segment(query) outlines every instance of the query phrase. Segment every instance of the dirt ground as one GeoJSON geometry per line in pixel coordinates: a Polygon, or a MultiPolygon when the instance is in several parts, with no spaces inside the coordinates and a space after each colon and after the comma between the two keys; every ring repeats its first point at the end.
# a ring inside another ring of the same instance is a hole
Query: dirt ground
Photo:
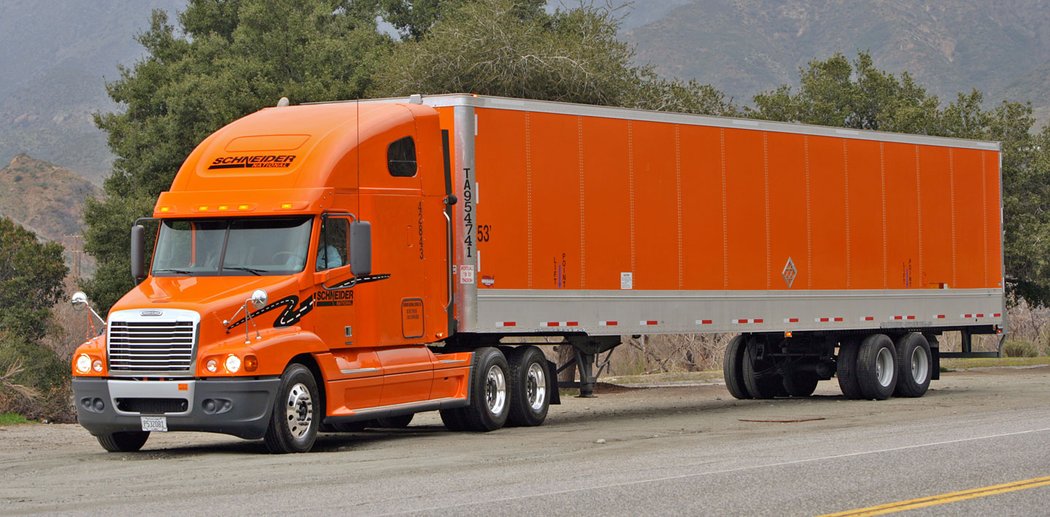
{"type": "MultiPolygon", "coordinates": [[[[252,513],[236,503],[264,494],[277,500],[265,513],[276,512],[284,500],[304,490],[322,489],[319,498],[298,508],[335,509],[315,502],[325,498],[323,490],[339,490],[379,483],[395,493],[405,480],[425,484],[430,477],[457,476],[464,466],[502,464],[513,469],[522,458],[540,455],[556,467],[598,447],[617,445],[628,455],[655,445],[660,437],[697,438],[696,447],[708,441],[757,440],[790,433],[825,433],[873,425],[884,426],[962,417],[980,419],[1004,411],[1045,406],[1050,389],[1050,366],[976,369],[945,373],[921,399],[896,398],[880,402],[843,400],[835,380],[821,382],[813,398],[742,402],[732,398],[720,382],[662,383],[656,387],[599,385],[596,398],[562,397],[563,405],[553,407],[543,427],[507,429],[485,434],[445,432],[436,413],[419,414],[408,429],[322,435],[312,454],[279,456],[266,454],[262,442],[198,433],[154,433],[141,453],[106,453],[85,430],[76,425],[31,424],[0,427],[0,513],[102,513],[106,512],[185,513],[252,513]],[[335,469],[339,476],[325,477],[335,469]]],[[[398,506],[385,506],[381,497],[375,505],[356,508],[367,513],[401,511],[398,506]]]]}

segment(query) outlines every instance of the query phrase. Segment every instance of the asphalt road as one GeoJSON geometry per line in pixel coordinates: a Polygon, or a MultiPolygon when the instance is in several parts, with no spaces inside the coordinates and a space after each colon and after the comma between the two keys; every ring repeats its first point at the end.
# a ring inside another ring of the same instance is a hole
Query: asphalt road
{"type": "Polygon", "coordinates": [[[169,514],[385,514],[478,515],[559,514],[618,515],[818,515],[928,498],[911,514],[1047,515],[1050,495],[1050,477],[1050,367],[1023,369],[993,369],[946,374],[924,398],[877,401],[843,401],[834,382],[822,382],[816,398],[795,400],[735,401],[719,386],[605,390],[595,399],[566,398],[542,427],[507,429],[485,434],[446,433],[435,414],[420,415],[409,429],[323,436],[310,455],[269,456],[261,443],[194,433],[155,434],[140,454],[106,454],[82,428],[70,425],[0,427],[0,513],[169,514]],[[986,491],[971,499],[943,495],[1018,481],[1030,482],[986,491]]]}

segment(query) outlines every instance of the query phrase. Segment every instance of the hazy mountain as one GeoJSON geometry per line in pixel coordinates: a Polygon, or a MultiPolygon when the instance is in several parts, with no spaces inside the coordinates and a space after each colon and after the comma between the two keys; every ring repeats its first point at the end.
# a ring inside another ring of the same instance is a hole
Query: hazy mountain
{"type": "Polygon", "coordinates": [[[897,73],[907,70],[943,101],[953,99],[956,92],[981,89],[990,103],[1005,99],[1033,102],[1045,119],[1050,102],[1050,2],[1043,0],[1014,0],[991,2],[982,0],[928,1],[900,0],[699,0],[685,1],[663,0],[652,6],[661,11],[660,17],[646,23],[635,23],[641,17],[651,19],[650,2],[635,2],[624,22],[623,38],[637,45],[638,61],[653,64],[661,74],[713,84],[741,103],[748,103],[754,94],[784,84],[797,84],[798,69],[813,59],[824,59],[838,51],[853,58],[859,50],[870,51],[878,67],[897,73]]]}
{"type": "MultiPolygon", "coordinates": [[[[1033,100],[1044,120],[1050,115],[1050,2],[1043,0],[1012,0],[993,2],[978,0],[608,0],[622,21],[622,38],[636,45],[639,62],[652,64],[664,75],[711,83],[742,104],[749,103],[752,95],[781,84],[797,82],[797,69],[813,59],[823,59],[838,51],[853,57],[858,50],[870,50],[878,66],[897,73],[906,69],[944,101],[975,86],[985,92],[990,103],[1003,99],[1033,100]]],[[[0,119],[0,164],[22,152],[71,169],[98,184],[109,171],[112,157],[105,144],[105,135],[93,126],[92,113],[117,109],[105,93],[104,84],[119,77],[117,63],[131,65],[143,52],[133,36],[147,29],[150,11],[158,7],[172,13],[185,6],[186,0],[0,0],[0,119]]],[[[550,0],[549,6],[577,6],[579,0],[550,0]]]]}
{"type": "Polygon", "coordinates": [[[1,0],[0,5],[0,77],[0,163],[5,163],[18,153],[26,153],[70,168],[98,183],[109,170],[112,158],[105,143],[105,137],[93,124],[92,113],[116,109],[105,92],[105,82],[119,78],[117,63],[130,64],[143,53],[141,47],[132,37],[148,28],[150,12],[156,7],[172,12],[186,3],[182,0],[1,0]]]}

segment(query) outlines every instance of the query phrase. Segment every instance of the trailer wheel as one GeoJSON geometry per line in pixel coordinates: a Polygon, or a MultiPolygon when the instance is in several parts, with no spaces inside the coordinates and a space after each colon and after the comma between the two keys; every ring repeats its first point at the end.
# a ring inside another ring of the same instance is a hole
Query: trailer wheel
{"type": "Polygon", "coordinates": [[[310,451],[316,439],[321,415],[320,396],[315,379],[309,369],[302,365],[296,363],[289,366],[281,377],[281,383],[277,393],[269,425],[264,437],[267,449],[272,453],[278,454],[310,451]]]}
{"type": "Polygon", "coordinates": [[[723,366],[723,370],[726,387],[732,396],[737,399],[747,399],[751,398],[743,375],[743,361],[746,350],[746,335],[741,334],[734,337],[728,344],[724,355],[723,366]]]}
{"type": "Polygon", "coordinates": [[[408,414],[392,417],[383,417],[376,420],[377,427],[396,429],[402,429],[408,427],[414,417],[414,414],[408,414]]]}
{"type": "Polygon", "coordinates": [[[742,375],[748,392],[753,399],[771,399],[783,392],[783,383],[776,364],[767,359],[757,359],[759,341],[753,337],[747,341],[746,351],[742,360],[742,375]]]}
{"type": "Polygon", "coordinates": [[[537,426],[543,423],[548,413],[551,394],[548,391],[548,377],[550,373],[547,368],[546,358],[540,349],[534,346],[523,346],[512,349],[507,357],[510,375],[510,405],[507,426],[537,426]]]}
{"type": "MultiPolygon", "coordinates": [[[[470,390],[470,405],[452,410],[458,412],[458,418],[463,431],[486,432],[498,429],[505,425],[510,411],[508,383],[509,371],[507,360],[501,351],[490,346],[474,350],[474,362],[470,390]]],[[[442,411],[443,422],[445,415],[442,411]]]]}
{"type": "Polygon", "coordinates": [[[135,452],[140,450],[146,442],[150,434],[148,431],[127,431],[123,432],[106,433],[95,436],[101,446],[108,452],[135,452]]]}
{"type": "Polygon", "coordinates": [[[836,374],[841,391],[846,399],[859,399],[863,396],[859,386],[857,374],[857,357],[859,346],[858,342],[852,339],[840,343],[838,355],[836,359],[836,374]]]}
{"type": "Polygon", "coordinates": [[[898,339],[896,343],[898,370],[898,378],[894,394],[903,397],[922,397],[928,390],[931,378],[932,356],[929,344],[924,336],[918,333],[908,333],[898,339]]]}
{"type": "Polygon", "coordinates": [[[783,376],[783,387],[787,394],[793,397],[807,397],[812,395],[817,385],[819,380],[815,372],[807,371],[794,371],[788,373],[783,376]]]}
{"type": "Polygon", "coordinates": [[[894,392],[897,382],[898,374],[896,350],[891,339],[883,334],[873,334],[863,340],[858,351],[857,360],[857,380],[863,397],[867,399],[884,400],[890,397],[894,392]]]}

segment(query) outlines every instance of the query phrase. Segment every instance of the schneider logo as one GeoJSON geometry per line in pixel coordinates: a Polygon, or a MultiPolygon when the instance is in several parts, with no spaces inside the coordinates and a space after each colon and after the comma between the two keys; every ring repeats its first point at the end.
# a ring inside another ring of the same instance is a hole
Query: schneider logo
{"type": "Polygon", "coordinates": [[[215,158],[212,163],[208,168],[209,170],[218,169],[249,168],[288,168],[296,157],[295,155],[253,155],[251,156],[240,156],[236,157],[230,156],[215,158]]]}

